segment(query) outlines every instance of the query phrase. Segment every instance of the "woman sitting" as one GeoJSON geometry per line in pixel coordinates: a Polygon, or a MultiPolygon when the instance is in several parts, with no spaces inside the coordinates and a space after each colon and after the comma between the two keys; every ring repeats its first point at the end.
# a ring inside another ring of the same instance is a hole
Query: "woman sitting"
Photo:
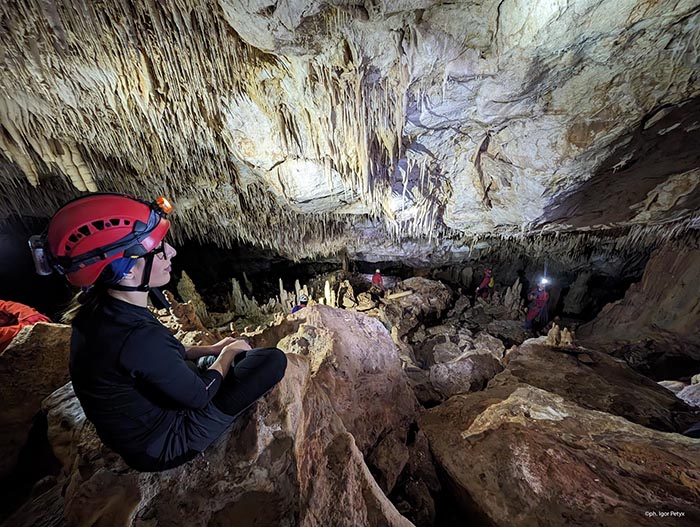
{"type": "Polygon", "coordinates": [[[129,466],[141,471],[159,471],[175,467],[190,460],[203,451],[232,424],[236,417],[278,383],[285,373],[286,355],[276,348],[252,349],[244,341],[227,338],[212,346],[184,347],[155,317],[147,307],[148,292],[170,281],[171,266],[176,250],[164,240],[170,225],[166,215],[170,206],[164,199],[157,205],[119,194],[91,194],[65,204],[52,218],[43,244],[37,244],[45,254],[35,253],[35,259],[65,275],[69,282],[84,289],[79,300],[81,304],[72,321],[70,371],[75,392],[86,414],[104,443],[119,454],[129,466]],[[200,372],[190,362],[208,354],[216,357],[209,368],[200,372]]]}

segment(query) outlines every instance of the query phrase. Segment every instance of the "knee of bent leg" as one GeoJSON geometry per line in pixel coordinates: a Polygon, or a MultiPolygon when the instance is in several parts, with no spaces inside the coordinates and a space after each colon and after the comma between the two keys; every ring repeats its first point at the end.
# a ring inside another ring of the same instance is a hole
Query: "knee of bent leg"
{"type": "Polygon", "coordinates": [[[277,348],[268,348],[267,368],[268,367],[276,385],[284,376],[287,364],[287,358],[285,353],[277,348]]]}

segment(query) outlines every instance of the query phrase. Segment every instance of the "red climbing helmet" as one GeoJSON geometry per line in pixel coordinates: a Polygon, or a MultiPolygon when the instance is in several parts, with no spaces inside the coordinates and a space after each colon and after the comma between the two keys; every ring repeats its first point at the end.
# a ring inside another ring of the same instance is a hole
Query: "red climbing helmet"
{"type": "Polygon", "coordinates": [[[137,258],[145,255],[157,248],[167,233],[170,223],[165,217],[173,208],[165,198],[158,198],[153,204],[126,195],[110,193],[95,193],[78,198],[61,207],[52,217],[45,237],[32,237],[30,244],[39,274],[49,274],[52,269],[66,276],[70,283],[77,286],[88,286],[93,284],[107,265],[119,258],[137,258]]]}

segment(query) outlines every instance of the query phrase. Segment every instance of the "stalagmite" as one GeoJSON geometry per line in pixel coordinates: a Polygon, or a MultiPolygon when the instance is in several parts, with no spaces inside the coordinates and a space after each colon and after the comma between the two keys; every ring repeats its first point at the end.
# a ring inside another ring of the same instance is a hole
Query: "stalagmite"
{"type": "Polygon", "coordinates": [[[177,285],[177,290],[181,298],[186,302],[191,302],[195,310],[195,312],[203,324],[207,325],[211,323],[207,307],[197,291],[193,282],[184,270],[182,276],[177,285]]]}

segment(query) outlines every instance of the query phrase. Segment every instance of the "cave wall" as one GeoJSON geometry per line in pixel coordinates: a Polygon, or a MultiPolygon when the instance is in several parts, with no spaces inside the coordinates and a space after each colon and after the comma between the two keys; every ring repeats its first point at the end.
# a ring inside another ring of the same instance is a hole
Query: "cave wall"
{"type": "Polygon", "coordinates": [[[596,319],[580,328],[579,336],[592,340],[615,340],[635,342],[647,339],[664,340],[670,337],[679,337],[690,345],[700,346],[700,298],[698,284],[700,284],[700,242],[697,237],[690,237],[680,241],[664,245],[653,253],[646,267],[641,281],[631,285],[624,298],[603,308],[596,319]]]}

